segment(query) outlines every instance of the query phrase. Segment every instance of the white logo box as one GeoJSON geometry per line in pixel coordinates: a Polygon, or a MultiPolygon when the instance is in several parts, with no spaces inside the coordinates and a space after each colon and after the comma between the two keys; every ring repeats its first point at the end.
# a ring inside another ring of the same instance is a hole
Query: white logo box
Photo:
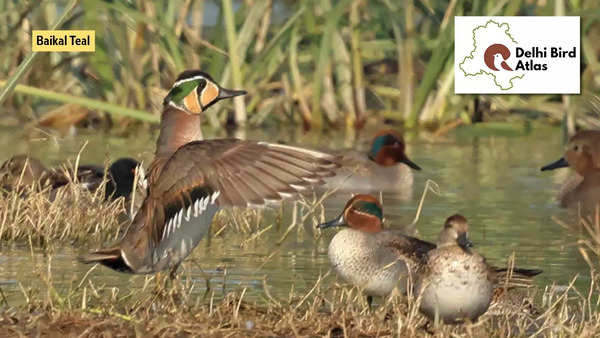
{"type": "Polygon", "coordinates": [[[455,21],[455,94],[580,94],[580,16],[550,17],[510,17],[456,16],[455,21]]]}

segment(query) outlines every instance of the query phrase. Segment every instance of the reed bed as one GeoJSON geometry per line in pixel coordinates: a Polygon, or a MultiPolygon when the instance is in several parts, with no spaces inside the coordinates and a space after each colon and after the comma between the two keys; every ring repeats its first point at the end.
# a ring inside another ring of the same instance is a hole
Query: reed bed
{"type": "Polygon", "coordinates": [[[305,128],[347,127],[388,122],[404,123],[406,127],[428,126],[434,128],[485,119],[511,120],[510,116],[545,118],[558,123],[567,115],[570,125],[599,126],[598,114],[587,104],[600,88],[600,51],[594,43],[600,35],[600,3],[592,1],[482,1],[474,2],[461,0],[417,2],[410,1],[320,0],[296,1],[246,0],[105,1],[61,0],[34,5],[33,1],[0,1],[0,16],[5,25],[0,26],[0,56],[0,85],[8,84],[0,92],[4,110],[21,122],[43,120],[48,111],[78,106],[75,123],[99,112],[108,126],[120,131],[141,123],[156,123],[165,91],[180,71],[192,68],[204,69],[224,86],[246,89],[250,94],[234,101],[233,110],[222,104],[210,110],[204,121],[217,129],[229,124],[254,126],[292,122],[305,128]],[[582,24],[582,96],[539,95],[529,96],[453,95],[453,19],[454,15],[581,15],[582,24]],[[64,29],[96,29],[96,53],[30,53],[30,30],[53,27],[64,29]]]}

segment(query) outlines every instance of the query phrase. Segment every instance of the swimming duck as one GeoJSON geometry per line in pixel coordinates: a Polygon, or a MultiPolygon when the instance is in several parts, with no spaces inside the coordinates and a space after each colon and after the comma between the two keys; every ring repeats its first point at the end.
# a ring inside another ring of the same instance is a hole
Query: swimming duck
{"type": "MultiPolygon", "coordinates": [[[[38,159],[24,155],[17,155],[4,162],[0,168],[0,185],[4,190],[9,191],[34,184],[38,184],[38,188],[49,186],[54,190],[69,183],[71,177],[75,176],[73,172],[66,174],[62,173],[57,169],[47,169],[38,159]]],[[[119,197],[129,198],[130,193],[133,191],[133,187],[136,169],[140,164],[132,158],[120,158],[111,164],[108,170],[105,192],[105,199],[115,199],[119,197]]],[[[104,177],[104,167],[93,165],[82,165],[77,167],[76,178],[76,182],[84,188],[94,192],[100,185],[104,177]]]]}
{"type": "Polygon", "coordinates": [[[100,263],[117,271],[141,274],[153,273],[170,268],[174,271],[181,262],[188,256],[207,232],[214,216],[221,208],[234,206],[243,207],[261,206],[279,202],[313,186],[323,183],[322,178],[334,175],[334,170],[339,166],[337,157],[323,152],[285,145],[236,139],[201,140],[200,117],[204,111],[220,100],[246,94],[246,91],[225,89],[219,85],[206,73],[196,70],[188,70],[179,75],[163,102],[160,131],[156,146],[155,156],[148,171],[148,195],[124,237],[116,244],[81,257],[84,263],[100,263]]]}
{"type": "MultiPolygon", "coordinates": [[[[331,240],[328,250],[330,262],[335,271],[347,282],[362,289],[365,294],[370,306],[373,296],[384,296],[390,293],[397,287],[401,292],[406,293],[409,286],[414,285],[419,275],[428,265],[430,260],[429,255],[437,253],[435,244],[389,230],[384,230],[382,225],[383,215],[382,206],[376,198],[370,195],[359,194],[349,200],[340,216],[330,221],[317,225],[321,228],[344,226],[331,240]]],[[[526,278],[534,276],[542,272],[541,270],[533,270],[513,268],[514,277],[508,276],[510,282],[511,278],[526,278]]],[[[491,268],[495,277],[493,285],[503,285],[502,279],[506,280],[507,268],[491,268]]],[[[449,218],[448,224],[454,225],[459,216],[449,218]]],[[[466,222],[464,235],[460,237],[461,243],[466,240],[466,222]]],[[[446,239],[446,235],[440,238],[446,239]]]]}
{"type": "Polygon", "coordinates": [[[579,175],[567,181],[559,194],[558,198],[559,202],[562,207],[575,207],[580,206],[584,212],[593,211],[600,201],[600,131],[580,131],[571,137],[567,145],[564,156],[558,160],[541,168],[542,171],[552,170],[565,167],[570,167],[579,175]]]}
{"type": "Polygon", "coordinates": [[[336,176],[327,180],[326,189],[338,188],[341,192],[351,190],[355,192],[411,190],[413,182],[413,170],[422,170],[419,166],[410,160],[405,152],[405,143],[401,134],[393,130],[382,130],[374,136],[368,153],[359,152],[354,150],[347,150],[343,152],[342,163],[344,170],[340,170],[336,176]]]}

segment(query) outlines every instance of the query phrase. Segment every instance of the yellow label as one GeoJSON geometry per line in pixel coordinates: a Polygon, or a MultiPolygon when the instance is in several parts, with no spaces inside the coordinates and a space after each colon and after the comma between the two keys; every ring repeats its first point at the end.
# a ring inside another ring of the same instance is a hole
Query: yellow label
{"type": "Polygon", "coordinates": [[[37,52],[95,52],[95,30],[33,30],[32,35],[32,51],[37,52]]]}

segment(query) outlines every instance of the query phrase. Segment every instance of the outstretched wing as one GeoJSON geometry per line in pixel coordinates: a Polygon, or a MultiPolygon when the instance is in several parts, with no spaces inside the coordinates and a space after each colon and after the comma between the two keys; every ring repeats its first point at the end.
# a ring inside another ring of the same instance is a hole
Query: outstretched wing
{"type": "Polygon", "coordinates": [[[149,188],[149,195],[144,204],[145,210],[137,217],[146,217],[143,227],[150,226],[150,252],[154,266],[158,269],[164,266],[176,264],[187,256],[207,232],[214,215],[222,206],[260,206],[290,198],[314,185],[323,183],[322,177],[334,176],[334,169],[339,166],[336,156],[316,151],[284,145],[233,139],[220,139],[191,142],[178,149],[160,170],[160,176],[149,188]]]}
{"type": "Polygon", "coordinates": [[[292,197],[298,192],[304,191],[311,186],[323,183],[322,177],[332,177],[340,159],[336,156],[317,151],[284,145],[233,139],[221,139],[217,140],[199,141],[189,143],[179,149],[164,166],[156,186],[151,188],[151,193],[156,194],[169,201],[178,199],[182,191],[187,191],[199,186],[207,186],[214,191],[219,191],[218,204],[222,206],[258,206],[292,197]]]}

